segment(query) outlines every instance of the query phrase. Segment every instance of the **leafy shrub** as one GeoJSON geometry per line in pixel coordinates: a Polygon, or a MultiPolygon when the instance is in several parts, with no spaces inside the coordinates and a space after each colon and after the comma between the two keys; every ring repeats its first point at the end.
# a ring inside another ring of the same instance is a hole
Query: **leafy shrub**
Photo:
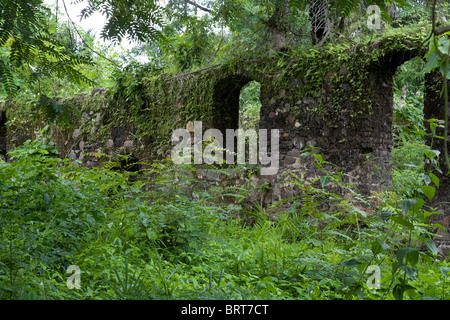
{"type": "Polygon", "coordinates": [[[271,208],[259,206],[242,208],[243,189],[204,185],[195,180],[190,166],[177,166],[164,162],[148,164],[139,179],[130,180],[126,173],[101,169],[87,170],[54,157],[57,153],[50,140],[42,136],[9,153],[13,162],[0,162],[0,299],[426,299],[449,299],[444,286],[448,282],[447,263],[438,261],[436,248],[431,241],[432,228],[426,219],[431,213],[424,204],[424,199],[433,197],[439,182],[435,176],[407,173],[411,182],[401,182],[403,170],[396,178],[398,187],[394,192],[381,193],[374,205],[360,196],[354,187],[345,183],[345,177],[339,169],[323,160],[319,154],[310,154],[323,175],[308,183],[299,178],[293,181],[301,191],[296,197],[296,203],[283,213],[280,203],[271,208]],[[77,265],[81,271],[81,289],[67,289],[65,271],[69,265],[77,265]],[[372,265],[379,265],[382,274],[380,290],[367,288],[367,268],[372,265]],[[244,222],[245,211],[256,219],[252,226],[244,222]],[[343,196],[341,190],[353,195],[351,199],[343,196]],[[224,197],[236,200],[224,203],[224,197]]]}
{"type": "Polygon", "coordinates": [[[423,94],[417,95],[407,90],[406,91],[404,97],[403,95],[404,101],[401,96],[403,94],[399,92],[395,92],[394,97],[394,135],[397,143],[405,142],[407,140],[418,140],[422,138],[422,134],[424,131],[424,127],[423,123],[424,119],[423,110],[423,94]]]}
{"type": "Polygon", "coordinates": [[[406,141],[398,147],[393,149],[392,153],[393,165],[396,170],[406,170],[405,175],[411,171],[416,172],[423,172],[424,168],[425,160],[424,152],[429,148],[421,141],[414,140],[412,141],[406,141]]]}
{"type": "Polygon", "coordinates": [[[12,163],[0,162],[0,258],[0,278],[3,285],[0,289],[0,298],[26,298],[30,295],[43,298],[47,294],[39,283],[45,283],[46,270],[53,270],[64,274],[74,252],[80,249],[90,239],[85,237],[86,233],[94,232],[104,221],[109,200],[106,190],[108,185],[118,183],[114,174],[98,171],[88,171],[75,167],[70,163],[52,157],[58,152],[45,136],[33,141],[29,141],[19,148],[10,152],[12,163]],[[26,291],[22,289],[34,284],[33,288],[26,291]]]}

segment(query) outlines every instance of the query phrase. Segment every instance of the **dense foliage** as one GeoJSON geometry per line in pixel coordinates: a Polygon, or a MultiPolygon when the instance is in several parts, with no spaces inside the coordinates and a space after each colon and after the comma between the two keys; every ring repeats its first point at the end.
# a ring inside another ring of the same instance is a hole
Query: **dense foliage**
{"type": "MultiPolygon", "coordinates": [[[[314,188],[300,179],[294,181],[304,192],[287,211],[270,219],[265,209],[242,201],[246,189],[223,189],[200,184],[192,178],[192,167],[174,167],[168,163],[154,163],[138,181],[132,182],[125,174],[105,169],[87,170],[65,161],[58,160],[51,140],[42,132],[40,137],[11,152],[14,161],[10,163],[1,162],[0,178],[0,231],[0,298],[5,299],[393,299],[449,299],[447,285],[450,268],[447,262],[439,259],[437,250],[431,240],[432,228],[426,220],[430,213],[424,205],[424,196],[432,197],[432,186],[440,183],[433,176],[423,175],[407,199],[401,187],[379,195],[377,201],[364,210],[337,194],[314,188]],[[66,284],[69,274],[65,273],[71,264],[81,269],[81,288],[70,290],[66,284]],[[373,265],[379,266],[381,271],[381,289],[374,290],[367,287],[368,278],[367,269],[373,265]]],[[[325,172],[320,181],[322,185],[333,182],[350,191],[353,187],[343,184],[339,172],[325,172]]],[[[318,154],[316,165],[320,167],[324,162],[318,154]]]]}

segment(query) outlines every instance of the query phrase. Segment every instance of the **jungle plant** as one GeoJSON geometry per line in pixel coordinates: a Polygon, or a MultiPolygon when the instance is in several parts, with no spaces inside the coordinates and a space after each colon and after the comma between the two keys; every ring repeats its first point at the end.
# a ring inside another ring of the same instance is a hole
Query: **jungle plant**
{"type": "Polygon", "coordinates": [[[27,82],[33,83],[37,81],[41,74],[51,74],[56,77],[63,78],[68,77],[73,81],[79,83],[93,83],[81,71],[82,66],[92,64],[91,58],[81,53],[75,53],[66,51],[62,43],[46,26],[46,18],[51,14],[47,8],[42,5],[42,0],[35,0],[26,2],[13,0],[1,0],[0,5],[2,16],[0,23],[0,46],[6,54],[0,60],[0,76],[2,88],[10,98],[18,91],[17,80],[24,69],[27,74],[27,82]]]}

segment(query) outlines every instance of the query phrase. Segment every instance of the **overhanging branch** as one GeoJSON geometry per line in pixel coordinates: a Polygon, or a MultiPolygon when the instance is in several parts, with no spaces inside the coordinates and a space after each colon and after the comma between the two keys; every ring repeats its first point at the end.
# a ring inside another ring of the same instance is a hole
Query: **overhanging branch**
{"type": "Polygon", "coordinates": [[[213,11],[209,9],[198,4],[194,2],[189,0],[185,0],[186,2],[186,3],[190,4],[203,11],[210,13],[213,11]]]}

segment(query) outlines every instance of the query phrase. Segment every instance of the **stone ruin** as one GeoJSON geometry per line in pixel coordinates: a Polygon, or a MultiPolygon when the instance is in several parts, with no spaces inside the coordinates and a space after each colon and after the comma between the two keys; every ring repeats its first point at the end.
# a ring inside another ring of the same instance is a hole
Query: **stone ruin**
{"type": "MultiPolygon", "coordinates": [[[[139,83],[132,88],[124,86],[115,90],[94,90],[93,94],[58,100],[73,114],[68,122],[58,124],[57,144],[62,156],[83,161],[83,166],[97,166],[101,161],[102,156],[116,153],[132,154],[135,159],[145,161],[167,157],[172,147],[171,134],[175,128],[191,128],[194,121],[202,121],[204,130],[214,128],[222,131],[239,128],[239,96],[242,88],[253,79],[261,84],[261,111],[259,127],[265,129],[280,129],[279,168],[277,175],[253,177],[257,184],[269,183],[270,187],[262,194],[256,194],[265,205],[290,197],[299,192],[295,185],[287,182],[286,176],[293,173],[310,182],[322,173],[314,165],[315,155],[304,156],[305,149],[313,147],[327,162],[337,165],[346,175],[347,181],[359,189],[362,194],[369,195],[371,191],[382,191],[391,184],[391,153],[393,146],[393,76],[400,65],[417,56],[423,56],[426,49],[420,45],[424,34],[414,31],[403,34],[386,36],[376,41],[362,44],[350,44],[337,47],[332,45],[257,59],[232,60],[226,64],[213,66],[197,71],[174,75],[149,73],[140,75],[139,83]]],[[[33,137],[34,132],[46,123],[45,117],[32,116],[24,102],[11,101],[2,104],[0,123],[0,151],[4,156],[7,151],[33,137]],[[6,119],[20,119],[9,127],[5,126],[6,119]]],[[[424,119],[444,119],[443,101],[441,96],[442,78],[438,73],[429,73],[425,79],[424,119]]],[[[443,213],[440,221],[449,229],[450,177],[435,171],[440,180],[440,186],[432,204],[443,213]]],[[[215,182],[216,177],[199,170],[199,177],[215,182]]],[[[435,139],[431,148],[443,151],[442,140],[435,139]]],[[[441,241],[450,242],[448,232],[441,241]]],[[[444,169],[443,158],[440,164],[444,169]]]]}

